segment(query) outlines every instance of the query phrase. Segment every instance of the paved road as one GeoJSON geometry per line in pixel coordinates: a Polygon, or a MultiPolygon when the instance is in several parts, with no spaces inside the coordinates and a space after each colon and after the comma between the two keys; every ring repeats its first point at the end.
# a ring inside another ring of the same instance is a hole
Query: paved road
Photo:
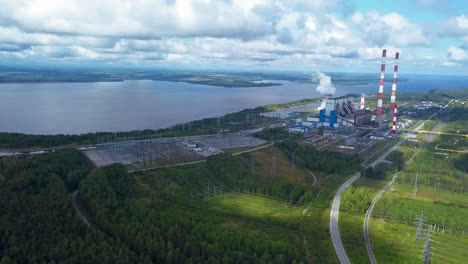
{"type": "MultiPolygon", "coordinates": [[[[336,253],[341,263],[349,264],[350,262],[343,245],[340,235],[338,225],[339,212],[341,196],[343,191],[347,188],[355,181],[360,177],[360,172],[359,172],[346,181],[338,190],[334,198],[330,214],[330,229],[333,245],[336,253]]],[[[374,166],[384,161],[386,157],[406,140],[406,137],[402,139],[370,165],[370,166],[374,166]]]]}
{"type": "Polygon", "coordinates": [[[337,255],[341,263],[349,264],[350,262],[348,257],[344,249],[341,239],[338,226],[338,220],[340,204],[341,195],[344,190],[356,180],[360,177],[360,172],[355,175],[346,181],[338,190],[334,198],[330,214],[330,231],[334,248],[337,255]]]}
{"type": "Polygon", "coordinates": [[[71,196],[72,196],[72,205],[74,209],[83,222],[83,223],[87,225],[88,228],[92,226],[80,209],[77,204],[77,197],[79,193],[79,191],[77,190],[73,192],[71,196]]]}
{"type": "Polygon", "coordinates": [[[375,204],[385,192],[394,182],[396,178],[396,174],[392,179],[392,180],[387,183],[382,190],[378,193],[374,199],[373,199],[371,204],[366,212],[365,218],[363,226],[365,241],[367,252],[369,257],[372,264],[377,264],[377,262],[373,253],[372,247],[370,242],[369,231],[368,225],[370,217],[372,213],[373,207],[374,209],[375,204]]]}

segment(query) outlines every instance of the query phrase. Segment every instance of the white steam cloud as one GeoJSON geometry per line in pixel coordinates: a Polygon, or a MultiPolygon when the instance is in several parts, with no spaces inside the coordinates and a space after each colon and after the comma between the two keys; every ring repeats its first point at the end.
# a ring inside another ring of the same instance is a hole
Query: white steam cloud
{"type": "Polygon", "coordinates": [[[336,90],[331,81],[331,77],[321,72],[317,72],[315,76],[314,75],[314,80],[319,82],[319,84],[316,88],[316,90],[322,94],[334,94],[336,90]]]}

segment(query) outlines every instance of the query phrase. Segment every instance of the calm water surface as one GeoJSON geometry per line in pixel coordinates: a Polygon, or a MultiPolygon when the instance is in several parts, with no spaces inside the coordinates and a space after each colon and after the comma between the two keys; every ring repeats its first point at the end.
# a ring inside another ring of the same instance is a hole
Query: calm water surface
{"type": "MultiPolygon", "coordinates": [[[[282,86],[250,88],[227,88],[161,81],[140,80],[136,81],[84,83],[38,83],[16,84],[0,84],[0,132],[19,132],[37,134],[80,133],[102,131],[122,131],[149,128],[162,128],[175,124],[208,117],[213,117],[240,110],[273,103],[282,103],[305,98],[320,97],[313,84],[301,84],[284,82],[282,86]]],[[[438,76],[407,76],[411,81],[399,83],[399,91],[416,91],[421,92],[436,88],[468,88],[468,77],[453,78],[438,76]]],[[[337,86],[336,96],[352,93],[377,93],[377,84],[369,85],[337,86]]],[[[390,90],[391,84],[387,83],[386,92],[390,90]]]]}

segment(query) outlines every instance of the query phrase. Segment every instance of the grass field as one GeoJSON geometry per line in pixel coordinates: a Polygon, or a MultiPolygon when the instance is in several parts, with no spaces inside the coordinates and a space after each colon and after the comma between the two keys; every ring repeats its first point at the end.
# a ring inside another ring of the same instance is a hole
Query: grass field
{"type": "MultiPolygon", "coordinates": [[[[363,233],[363,228],[364,214],[358,214],[345,211],[341,207],[339,223],[339,228],[343,244],[349,258],[352,263],[370,263],[367,253],[363,233]]],[[[360,178],[351,185],[355,188],[366,188],[370,193],[373,198],[383,187],[386,183],[386,181],[368,178],[360,178]]]]}
{"type": "Polygon", "coordinates": [[[232,192],[222,195],[214,196],[203,202],[204,206],[209,209],[231,214],[236,214],[242,216],[265,219],[269,219],[268,218],[285,222],[289,221],[296,222],[300,219],[302,209],[298,208],[294,208],[291,204],[265,197],[240,193],[232,192]]]}
{"type": "MultiPolygon", "coordinates": [[[[418,264],[423,262],[421,260],[424,241],[419,242],[415,241],[416,230],[416,226],[411,226],[403,224],[388,222],[382,219],[376,219],[370,222],[371,235],[371,239],[373,246],[375,255],[379,263],[413,263],[418,264]]],[[[431,238],[433,239],[431,251],[433,257],[431,263],[465,263],[468,258],[468,237],[455,236],[440,232],[432,232],[431,238]]]]}
{"type": "Polygon", "coordinates": [[[361,264],[370,263],[369,258],[367,254],[363,233],[363,227],[364,215],[358,215],[345,212],[340,212],[339,221],[339,227],[341,238],[347,254],[352,264],[353,263],[357,263],[361,264]]]}
{"type": "MultiPolygon", "coordinates": [[[[383,196],[377,203],[373,213],[374,218],[370,221],[371,240],[378,263],[422,263],[422,252],[424,245],[424,241],[415,241],[418,215],[423,214],[426,222],[425,226],[426,232],[434,223],[442,227],[436,231],[431,232],[432,242],[431,252],[432,256],[432,263],[467,263],[468,255],[468,236],[464,235],[468,229],[466,221],[468,217],[468,192],[456,192],[433,187],[434,183],[427,182],[423,185],[420,180],[417,190],[416,197],[414,197],[414,184],[396,182],[383,196]]],[[[407,165],[403,171],[414,172],[414,164],[424,164],[431,173],[447,177],[466,177],[455,171],[452,158],[433,158],[433,151],[429,146],[417,153],[411,164],[407,165]]],[[[409,148],[405,147],[400,150],[404,153],[405,160],[415,152],[409,148]]],[[[421,177],[426,176],[422,173],[421,177]]]]}
{"type": "MultiPolygon", "coordinates": [[[[417,199],[427,202],[438,204],[442,203],[449,204],[457,205],[462,208],[468,205],[468,193],[461,194],[434,188],[429,186],[419,186],[417,195],[417,199]]],[[[404,184],[395,184],[392,190],[392,197],[405,198],[413,198],[414,185],[404,184]]]]}

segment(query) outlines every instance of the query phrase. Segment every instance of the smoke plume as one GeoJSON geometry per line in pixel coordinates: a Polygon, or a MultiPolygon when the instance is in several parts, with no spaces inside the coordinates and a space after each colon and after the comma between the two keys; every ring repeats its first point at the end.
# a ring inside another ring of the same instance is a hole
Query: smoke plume
{"type": "Polygon", "coordinates": [[[336,90],[331,81],[331,77],[321,72],[317,72],[315,76],[314,75],[314,80],[319,82],[319,84],[316,88],[316,90],[322,94],[334,94],[336,90]]]}

